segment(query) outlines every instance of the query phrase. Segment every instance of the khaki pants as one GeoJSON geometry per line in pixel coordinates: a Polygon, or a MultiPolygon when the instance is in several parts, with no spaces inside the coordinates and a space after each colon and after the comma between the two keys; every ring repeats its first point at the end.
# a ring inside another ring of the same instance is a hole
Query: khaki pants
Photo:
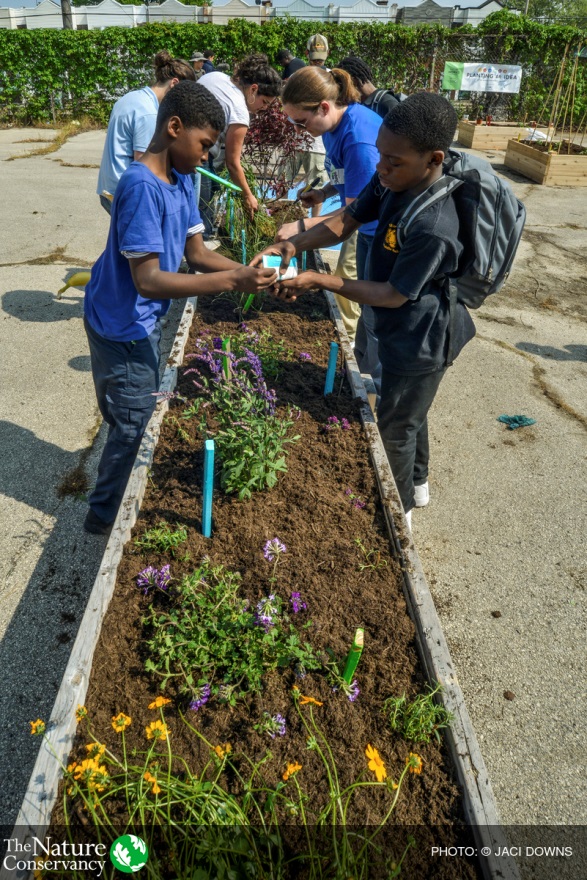
{"type": "MultiPolygon", "coordinates": [[[[358,230],[352,236],[343,243],[335,272],[336,276],[351,280],[357,280],[357,274],[356,250],[358,230]]],[[[360,305],[340,295],[335,293],[334,296],[342,316],[343,322],[351,343],[353,343],[356,335],[357,325],[361,312],[360,305]]]]}

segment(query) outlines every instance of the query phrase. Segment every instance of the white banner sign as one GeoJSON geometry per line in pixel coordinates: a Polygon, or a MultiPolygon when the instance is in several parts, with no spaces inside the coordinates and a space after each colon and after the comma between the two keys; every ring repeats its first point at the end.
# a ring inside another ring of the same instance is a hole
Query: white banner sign
{"type": "Polygon", "coordinates": [[[448,90],[458,90],[484,92],[518,93],[520,89],[522,70],[521,66],[498,64],[476,64],[457,62],[446,62],[443,77],[442,88],[448,90]]]}

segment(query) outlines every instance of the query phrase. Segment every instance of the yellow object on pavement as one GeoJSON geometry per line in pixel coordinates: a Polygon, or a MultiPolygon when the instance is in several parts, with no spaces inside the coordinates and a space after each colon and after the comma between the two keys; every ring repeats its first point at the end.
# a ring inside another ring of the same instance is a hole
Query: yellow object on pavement
{"type": "Polygon", "coordinates": [[[81,271],[75,273],[69,278],[64,286],[57,293],[58,300],[66,290],[71,287],[85,287],[89,281],[91,276],[91,271],[81,271]]]}

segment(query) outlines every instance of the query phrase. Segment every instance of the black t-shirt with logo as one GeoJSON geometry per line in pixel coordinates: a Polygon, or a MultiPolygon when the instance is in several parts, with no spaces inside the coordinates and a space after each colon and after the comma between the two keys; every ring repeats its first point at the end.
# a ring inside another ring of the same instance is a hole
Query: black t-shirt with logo
{"type": "MultiPolygon", "coordinates": [[[[454,202],[450,196],[434,203],[413,221],[400,249],[397,243],[396,226],[413,196],[403,193],[393,193],[381,186],[376,173],[369,183],[347,210],[361,225],[378,218],[367,270],[367,279],[378,283],[388,282],[409,301],[399,308],[374,307],[380,359],[385,370],[403,375],[422,374],[438,370],[446,364],[449,330],[449,303],[443,276],[455,273],[462,250],[458,237],[459,221],[454,202]]],[[[452,331],[452,349],[454,357],[475,334],[474,324],[466,308],[458,303],[452,331]]]]}

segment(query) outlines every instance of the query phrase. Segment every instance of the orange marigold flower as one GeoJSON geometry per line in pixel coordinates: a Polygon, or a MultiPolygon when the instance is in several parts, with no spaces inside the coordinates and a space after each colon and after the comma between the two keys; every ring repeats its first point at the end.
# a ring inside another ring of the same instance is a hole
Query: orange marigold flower
{"type": "Polygon", "coordinates": [[[214,747],[214,751],[219,759],[223,760],[232,750],[231,744],[227,742],[227,743],[222,744],[214,747]]]}
{"type": "Polygon", "coordinates": [[[376,749],[369,744],[368,743],[365,753],[369,763],[368,764],[369,769],[375,774],[378,782],[384,781],[387,777],[387,772],[384,763],[376,749]]]}
{"type": "Polygon", "coordinates": [[[125,730],[131,723],[131,718],[123,713],[121,712],[116,716],[112,716],[112,723],[113,729],[117,732],[121,732],[125,730]]]}
{"type": "Polygon", "coordinates": [[[421,774],[423,765],[423,760],[418,754],[410,752],[406,760],[406,764],[408,767],[408,772],[415,774],[421,774]]]}
{"type": "Polygon", "coordinates": [[[169,730],[166,724],[159,720],[153,722],[146,727],[146,735],[147,739],[159,739],[164,740],[168,738],[169,734],[169,730]]]}
{"type": "Polygon", "coordinates": [[[87,717],[88,713],[86,707],[78,704],[75,715],[77,725],[81,721],[87,717]]]}
{"type": "Polygon", "coordinates": [[[156,777],[149,772],[145,772],[145,773],[143,778],[149,783],[153,786],[151,790],[153,794],[158,794],[162,791],[159,785],[158,785],[156,777]]]}
{"type": "Polygon", "coordinates": [[[156,709],[168,704],[171,703],[171,700],[162,696],[158,696],[155,700],[148,705],[148,709],[153,710],[151,709],[156,709]]]}
{"type": "Polygon", "coordinates": [[[319,701],[312,697],[308,696],[300,695],[300,705],[311,704],[318,706],[322,706],[323,702],[319,701]]]}
{"type": "Polygon", "coordinates": [[[29,722],[31,726],[31,735],[35,736],[44,735],[46,728],[45,722],[40,719],[36,719],[38,720],[29,722]]]}
{"type": "Polygon", "coordinates": [[[97,742],[86,744],[86,749],[89,754],[90,758],[98,759],[102,757],[106,750],[106,746],[97,742]]]}
{"type": "Polygon", "coordinates": [[[287,763],[286,769],[282,776],[283,780],[287,782],[289,778],[302,769],[302,765],[298,763],[287,763]]]}

